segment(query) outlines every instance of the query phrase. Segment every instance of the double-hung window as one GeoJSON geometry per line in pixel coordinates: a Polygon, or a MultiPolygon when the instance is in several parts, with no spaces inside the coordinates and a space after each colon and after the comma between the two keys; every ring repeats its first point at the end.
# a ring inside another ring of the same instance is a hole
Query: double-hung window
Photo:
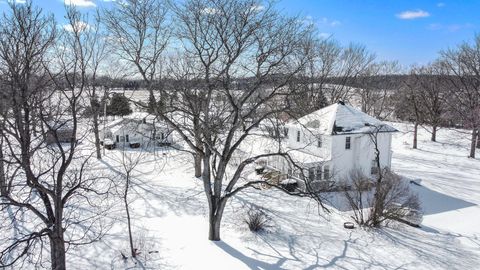
{"type": "Polygon", "coordinates": [[[345,145],[345,149],[347,150],[351,149],[351,137],[349,136],[346,137],[345,145]]]}

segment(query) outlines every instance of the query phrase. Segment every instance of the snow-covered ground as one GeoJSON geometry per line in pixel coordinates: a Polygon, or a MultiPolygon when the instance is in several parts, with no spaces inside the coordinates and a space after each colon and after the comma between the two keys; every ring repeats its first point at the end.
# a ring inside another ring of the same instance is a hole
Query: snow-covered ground
{"type": "MultiPolygon", "coordinates": [[[[425,214],[423,228],[419,229],[400,224],[378,230],[344,229],[342,223],[349,220],[348,213],[332,210],[331,214],[323,213],[312,200],[288,196],[273,190],[247,190],[234,197],[227,206],[222,228],[222,242],[207,241],[207,205],[201,182],[193,177],[192,158],[187,153],[175,150],[161,150],[154,154],[149,152],[135,170],[133,191],[130,196],[132,202],[134,235],[141,243],[141,257],[136,266],[132,261],[123,262],[120,252],[128,253],[127,229],[121,202],[111,209],[108,219],[113,220],[113,227],[100,241],[88,246],[72,247],[67,254],[70,269],[121,269],[138,267],[142,269],[315,269],[319,268],[342,269],[478,269],[480,262],[480,160],[468,159],[468,135],[452,130],[440,130],[437,143],[428,142],[429,134],[424,130],[420,130],[419,150],[411,150],[411,134],[409,125],[393,123],[401,132],[395,134],[393,148],[393,170],[420,183],[421,186],[411,185],[419,194],[425,214]],[[249,232],[244,221],[246,211],[252,206],[262,207],[267,211],[271,221],[269,231],[257,235],[249,232]]],[[[107,157],[97,165],[99,170],[122,170],[117,161],[120,151],[107,151],[107,157]]]]}

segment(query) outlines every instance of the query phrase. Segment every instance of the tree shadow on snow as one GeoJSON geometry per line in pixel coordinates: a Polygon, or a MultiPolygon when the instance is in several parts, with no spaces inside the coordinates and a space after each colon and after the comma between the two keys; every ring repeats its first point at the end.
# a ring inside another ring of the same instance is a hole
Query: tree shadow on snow
{"type": "Polygon", "coordinates": [[[270,269],[282,269],[281,265],[288,259],[284,257],[279,257],[276,263],[269,263],[247,256],[239,251],[228,244],[222,241],[218,241],[213,243],[225,252],[241,261],[242,262],[251,269],[265,270],[270,269]]]}

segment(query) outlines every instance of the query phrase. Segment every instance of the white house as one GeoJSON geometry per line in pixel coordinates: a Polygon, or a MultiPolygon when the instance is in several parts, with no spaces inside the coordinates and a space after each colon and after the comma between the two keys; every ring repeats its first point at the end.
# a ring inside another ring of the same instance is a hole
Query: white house
{"type": "MultiPolygon", "coordinates": [[[[340,102],[319,110],[287,124],[288,132],[286,145],[288,152],[297,165],[303,169],[303,174],[311,181],[340,181],[346,178],[352,170],[361,170],[366,176],[373,176],[378,170],[375,160],[375,142],[371,139],[376,138],[380,156],[380,164],[381,168],[390,167],[392,154],[391,147],[392,133],[398,130],[342,102],[340,102]]],[[[300,170],[282,158],[277,157],[268,164],[286,174],[291,178],[301,178],[300,170]]]]}
{"type": "Polygon", "coordinates": [[[100,138],[105,140],[105,142],[109,141],[114,142],[117,146],[147,145],[168,145],[173,143],[172,129],[167,125],[160,121],[154,116],[147,113],[140,112],[136,112],[122,118],[109,123],[100,131],[100,138]]]}

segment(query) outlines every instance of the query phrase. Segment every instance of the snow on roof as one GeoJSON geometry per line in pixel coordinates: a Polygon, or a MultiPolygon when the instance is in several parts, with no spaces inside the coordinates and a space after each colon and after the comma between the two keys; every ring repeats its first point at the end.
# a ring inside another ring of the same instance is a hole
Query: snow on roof
{"type": "Polygon", "coordinates": [[[290,157],[295,163],[304,164],[304,165],[308,164],[317,163],[321,163],[327,161],[326,159],[321,156],[312,154],[305,151],[299,150],[289,150],[287,152],[290,157]]]}
{"type": "Polygon", "coordinates": [[[139,133],[151,132],[154,128],[158,130],[163,130],[168,129],[168,125],[166,125],[163,121],[155,120],[155,116],[144,112],[136,112],[131,114],[115,120],[111,122],[106,125],[106,129],[113,133],[116,133],[122,130],[133,132],[141,132],[139,133]]]}
{"type": "Polygon", "coordinates": [[[294,124],[299,124],[311,130],[317,130],[319,134],[326,134],[333,135],[340,134],[363,133],[367,133],[375,131],[376,128],[380,128],[380,132],[394,132],[398,130],[369,115],[356,109],[350,105],[346,105],[342,102],[339,102],[318,110],[295,121],[294,124]]]}

